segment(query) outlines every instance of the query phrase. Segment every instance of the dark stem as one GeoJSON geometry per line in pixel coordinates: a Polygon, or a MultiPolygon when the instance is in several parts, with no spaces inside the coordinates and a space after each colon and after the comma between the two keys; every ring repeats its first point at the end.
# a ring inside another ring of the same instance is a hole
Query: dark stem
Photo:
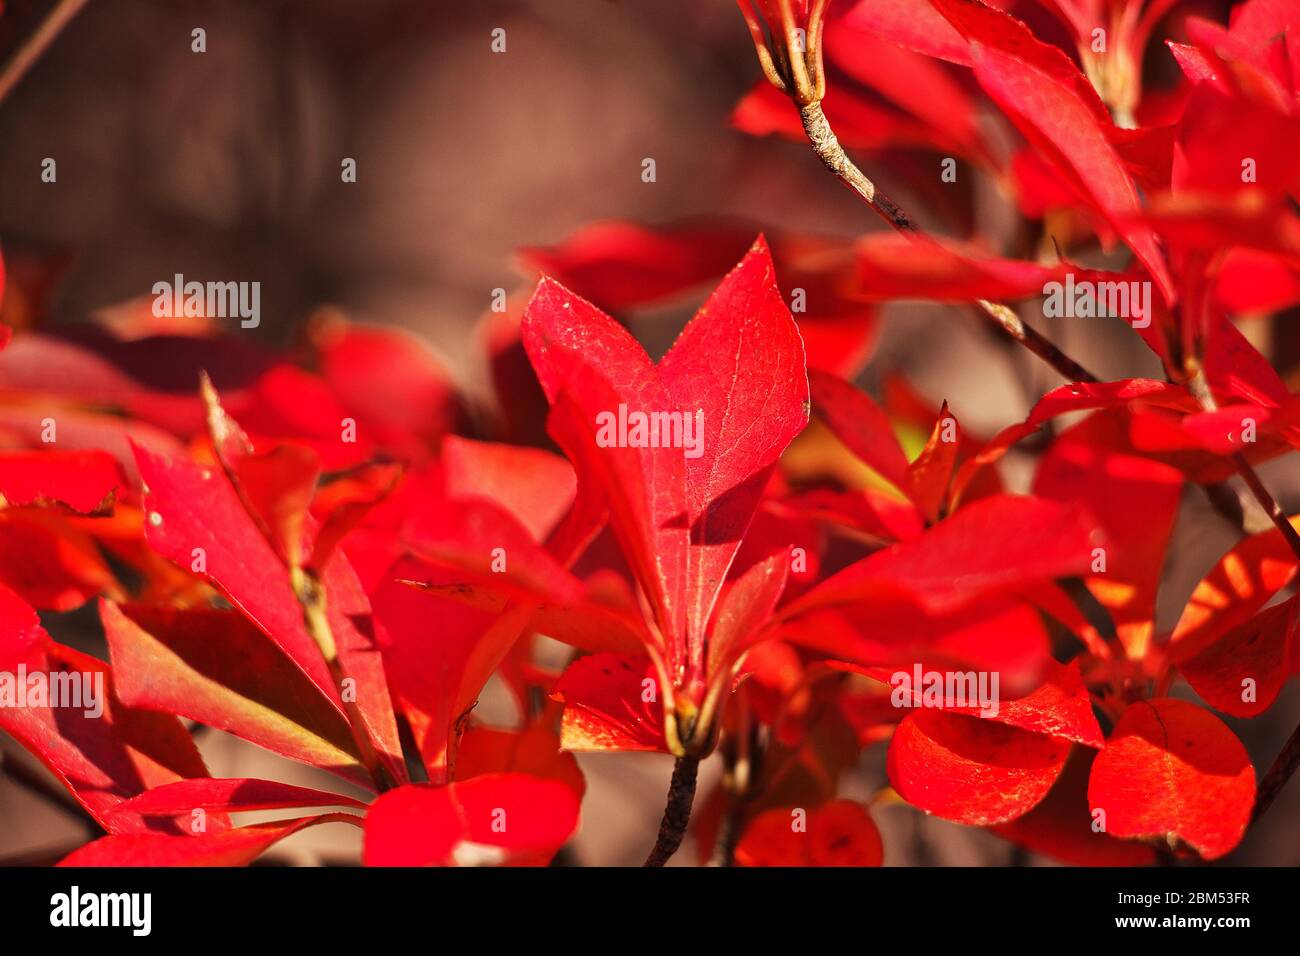
{"type": "Polygon", "coordinates": [[[1300,765],[1300,726],[1296,727],[1260,783],[1251,823],[1257,821],[1265,813],[1300,765]]]}
{"type": "Polygon", "coordinates": [[[667,797],[666,804],[655,845],[643,865],[647,867],[663,867],[678,849],[685,835],[688,826],[696,788],[699,758],[690,756],[677,757],[667,797]]]}
{"type": "Polygon", "coordinates": [[[745,805],[744,801],[735,795],[729,795],[727,808],[720,822],[710,865],[718,867],[731,867],[735,865],[735,852],[741,836],[745,805]]]}

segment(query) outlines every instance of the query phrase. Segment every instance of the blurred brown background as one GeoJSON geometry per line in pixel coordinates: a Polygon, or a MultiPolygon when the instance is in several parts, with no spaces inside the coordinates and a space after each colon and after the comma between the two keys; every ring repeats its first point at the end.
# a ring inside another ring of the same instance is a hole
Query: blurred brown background
{"type": "MultiPolygon", "coordinates": [[[[392,323],[420,331],[444,354],[465,388],[483,388],[482,355],[470,331],[495,288],[524,289],[512,252],[521,245],[552,243],[592,219],[660,220],[711,213],[735,214],[787,229],[846,235],[878,227],[802,148],[741,135],[726,125],[731,107],[758,75],[748,39],[732,0],[347,0],[212,2],[92,0],[0,108],[0,240],[6,253],[66,254],[69,265],[50,303],[54,321],[78,321],[140,295],[175,272],[262,281],[263,336],[286,340],[313,307],[331,303],[358,320],[392,323]],[[44,157],[58,160],[58,184],[39,182],[44,157]],[[344,157],[357,160],[357,183],[339,181],[344,157]],[[506,29],[507,53],[491,52],[491,30],[506,29]],[[205,29],[207,53],[191,53],[191,30],[205,29]],[[657,182],[640,181],[644,158],[656,160],[657,182]]],[[[914,305],[891,307],[866,381],[883,369],[902,369],[936,402],[947,398],[965,426],[986,433],[1024,414],[1028,401],[1056,381],[1033,361],[995,341],[966,313],[914,305]]],[[[638,864],[654,838],[670,768],[668,759],[632,755],[583,758],[590,788],[572,860],[585,864],[638,864]]],[[[877,810],[890,865],[1040,863],[995,839],[893,806],[877,810]]],[[[75,817],[6,776],[0,778],[0,860],[61,853],[84,838],[75,817]]],[[[1233,541],[1232,530],[1189,495],[1167,572],[1161,626],[1171,626],[1194,582],[1233,541]]],[[[1069,352],[1104,376],[1153,374],[1157,366],[1132,335],[1093,326],[1050,330],[1069,352]]],[[[1228,863],[1300,864],[1300,785],[1292,784],[1228,863]]],[[[200,743],[214,774],[313,782],[311,773],[212,731],[200,743]]],[[[1262,772],[1300,716],[1300,689],[1293,683],[1275,709],[1255,723],[1233,722],[1262,772]]],[[[359,839],[350,828],[326,827],[293,837],[270,857],[286,863],[354,861],[359,839]]],[[[1,55],[50,7],[49,2],[9,0],[0,28],[1,55]]],[[[844,794],[865,799],[884,784],[883,747],[867,753],[844,794]]],[[[1293,461],[1262,470],[1290,512],[1300,505],[1293,461]]],[[[901,179],[866,161],[888,192],[915,210],[901,179]]],[[[1001,202],[990,186],[978,187],[974,205],[983,213],[1001,202]]],[[[4,742],[6,769],[32,762],[4,742]]],[[[917,217],[941,233],[954,230],[920,210],[917,217]]],[[[491,721],[496,705],[489,695],[479,713],[491,721]]],[[[1270,329],[1258,322],[1252,335],[1266,344],[1270,329]]],[[[665,318],[684,321],[689,302],[665,318]]],[[[674,862],[694,862],[689,845],[674,862]]],[[[710,763],[700,794],[717,773],[710,763]]]]}

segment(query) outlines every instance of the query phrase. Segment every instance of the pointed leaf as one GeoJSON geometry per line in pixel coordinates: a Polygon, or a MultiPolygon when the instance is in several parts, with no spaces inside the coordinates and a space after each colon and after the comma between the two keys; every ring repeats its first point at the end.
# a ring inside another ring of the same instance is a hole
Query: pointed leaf
{"type": "Polygon", "coordinates": [[[351,797],[267,780],[240,778],[186,780],[154,788],[119,805],[115,812],[127,811],[146,816],[188,816],[195,810],[231,812],[310,807],[347,807],[363,809],[365,804],[351,797]]]}
{"type": "Polygon", "coordinates": [[[334,822],[346,822],[360,825],[360,817],[345,812],[305,817],[288,821],[265,823],[230,829],[223,832],[186,836],[174,836],[159,834],[136,834],[105,837],[88,844],[66,857],[59,865],[64,867],[153,866],[167,867],[194,866],[228,867],[248,865],[276,843],[306,828],[334,822]]]}

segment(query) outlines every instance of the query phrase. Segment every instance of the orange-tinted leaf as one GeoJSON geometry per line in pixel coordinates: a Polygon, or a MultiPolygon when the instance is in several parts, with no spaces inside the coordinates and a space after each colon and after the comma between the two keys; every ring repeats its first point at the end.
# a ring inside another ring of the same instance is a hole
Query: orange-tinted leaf
{"type": "Polygon", "coordinates": [[[923,709],[909,715],[896,729],[888,754],[888,774],[895,791],[913,806],[954,822],[984,826],[1005,822],[1024,815],[1044,798],[1061,773],[1070,748],[1070,742],[983,719],[923,709]]]}
{"type": "Polygon", "coordinates": [[[570,665],[553,689],[553,697],[564,703],[560,744],[568,751],[589,752],[618,750],[669,752],[664,735],[663,694],[672,692],[662,687],[657,670],[648,659],[628,658],[612,654],[597,654],[584,657],[570,665]]]}
{"type": "Polygon", "coordinates": [[[1206,703],[1218,710],[1238,717],[1254,717],[1266,710],[1275,702],[1285,682],[1300,669],[1300,624],[1297,620],[1297,599],[1293,597],[1284,602],[1264,610],[1253,619],[1230,630],[1208,647],[1185,659],[1177,658],[1179,671],[1206,703]]]}
{"type": "Polygon", "coordinates": [[[112,659],[119,674],[119,695],[135,707],[183,716],[240,737],[290,759],[333,770],[357,782],[370,783],[353,752],[354,745],[342,715],[264,635],[235,612],[200,609],[187,610],[136,606],[121,607],[104,601],[100,611],[112,659]]]}
{"type": "Polygon", "coordinates": [[[433,591],[424,593],[401,582],[408,580],[450,584],[426,563],[406,557],[393,566],[374,595],[374,608],[380,627],[377,637],[397,700],[407,718],[431,779],[439,782],[445,776],[461,728],[460,719],[472,709],[483,687],[528,623],[530,608],[498,606],[491,613],[450,599],[433,591]]]}
{"type": "Polygon", "coordinates": [[[1184,701],[1164,698],[1134,703],[1126,711],[1093,764],[1088,793],[1091,809],[1104,811],[1105,831],[1115,837],[1153,837],[1181,840],[1207,859],[1216,859],[1230,852],[1240,841],[1249,822],[1255,799],[1255,771],[1243,745],[1232,732],[1210,712],[1184,701]]]}

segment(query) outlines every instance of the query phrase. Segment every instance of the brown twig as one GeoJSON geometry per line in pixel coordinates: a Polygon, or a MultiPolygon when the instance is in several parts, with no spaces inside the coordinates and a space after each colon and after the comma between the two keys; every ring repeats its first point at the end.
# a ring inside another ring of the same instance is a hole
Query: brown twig
{"type": "MultiPolygon", "coordinates": [[[[830,171],[898,232],[917,239],[930,239],[904,210],[877,188],[846,154],[824,114],[820,102],[815,101],[799,107],[805,132],[816,154],[830,171]]],[[[1040,333],[1025,324],[1011,307],[981,299],[977,304],[990,321],[1005,334],[1031,351],[1068,380],[1074,382],[1096,382],[1100,380],[1040,333]]]]}
{"type": "Polygon", "coordinates": [[[41,23],[0,69],[0,101],[1,103],[34,64],[35,64],[66,26],[81,10],[88,0],[59,0],[41,23]]]}
{"type": "Polygon", "coordinates": [[[734,795],[729,795],[727,808],[720,821],[713,851],[708,865],[715,867],[731,867],[735,865],[735,854],[741,835],[744,821],[745,803],[734,795]]]}
{"type": "MultiPolygon", "coordinates": [[[[929,238],[901,208],[877,189],[844,152],[818,103],[814,102],[800,108],[805,130],[816,153],[826,166],[850,189],[899,232],[918,238],[929,238]]],[[[1008,306],[981,299],[977,304],[995,326],[1008,337],[1028,349],[1068,380],[1074,382],[1099,382],[1098,378],[1047,338],[1029,326],[1008,306]]],[[[1234,464],[1242,478],[1300,558],[1300,537],[1244,457],[1237,454],[1234,464]]],[[[1234,508],[1231,493],[1216,485],[1202,485],[1213,508],[1240,528],[1240,502],[1234,508]]]]}
{"type": "Polygon", "coordinates": [[[667,797],[666,804],[655,845],[642,866],[649,867],[663,867],[678,849],[685,835],[689,822],[696,788],[699,758],[691,756],[677,757],[667,797]]]}
{"type": "Polygon", "coordinates": [[[1269,808],[1277,796],[1300,766],[1300,726],[1297,726],[1260,782],[1257,792],[1256,802],[1252,817],[1252,823],[1256,822],[1269,808]]]}

